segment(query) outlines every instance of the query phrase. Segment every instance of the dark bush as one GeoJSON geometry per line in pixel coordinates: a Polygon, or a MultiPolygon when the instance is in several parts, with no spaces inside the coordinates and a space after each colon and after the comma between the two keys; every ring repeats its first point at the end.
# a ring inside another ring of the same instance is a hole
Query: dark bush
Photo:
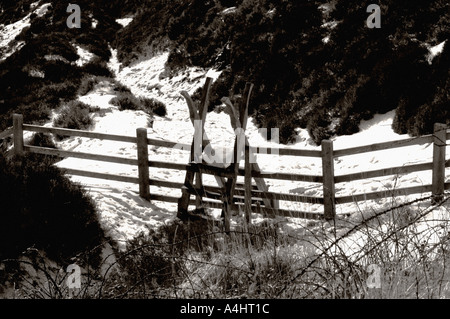
{"type": "MultiPolygon", "coordinates": [[[[84,130],[90,128],[93,123],[92,119],[90,115],[90,106],[82,102],[78,101],[71,101],[63,107],[59,115],[55,118],[53,123],[55,127],[59,127],[71,129],[84,130]]],[[[62,138],[59,135],[58,138],[62,138]]]]}
{"type": "Polygon", "coordinates": [[[94,89],[94,88],[99,82],[99,80],[97,76],[90,75],[86,75],[81,81],[81,83],[77,91],[77,95],[82,96],[86,95],[87,94],[94,89]]]}
{"type": "Polygon", "coordinates": [[[141,106],[140,105],[140,101],[135,97],[131,94],[123,93],[111,99],[110,102],[113,105],[118,107],[120,111],[127,110],[140,110],[141,106]]]}
{"type": "Polygon", "coordinates": [[[81,252],[94,249],[104,241],[104,234],[99,224],[94,204],[79,185],[73,183],[57,168],[53,166],[51,161],[25,156],[8,161],[0,156],[0,199],[4,204],[2,210],[2,222],[0,226],[0,259],[11,258],[17,258],[27,247],[33,247],[45,251],[48,257],[56,261],[67,262],[81,252]]]}
{"type": "MultiPolygon", "coordinates": [[[[211,87],[210,98],[210,104],[209,109],[210,111],[214,109],[214,107],[222,104],[221,99],[224,97],[230,97],[232,88],[233,80],[232,73],[228,70],[224,70],[219,78],[213,83],[211,87]]],[[[200,93],[201,95],[201,88],[200,93]]]]}
{"type": "Polygon", "coordinates": [[[153,98],[146,98],[142,97],[136,98],[126,86],[117,83],[114,90],[117,91],[117,96],[111,99],[110,102],[111,104],[117,106],[121,110],[141,110],[150,115],[156,114],[160,116],[167,116],[167,110],[165,104],[153,98]]]}
{"type": "Polygon", "coordinates": [[[59,100],[65,101],[69,101],[75,98],[77,94],[77,91],[79,87],[79,81],[66,80],[58,83],[52,83],[45,86],[42,89],[45,94],[45,100],[49,101],[50,100],[55,101],[51,108],[53,109],[59,106],[59,100]]]}
{"type": "Polygon", "coordinates": [[[143,110],[148,113],[151,114],[153,113],[159,116],[163,117],[167,115],[167,111],[166,107],[164,103],[153,98],[146,98],[140,97],[139,100],[143,110]]]}
{"type": "MultiPolygon", "coordinates": [[[[33,146],[49,148],[55,149],[57,148],[53,140],[52,135],[45,133],[35,133],[32,137],[28,142],[27,144],[33,146]]],[[[29,157],[34,160],[40,160],[51,163],[54,163],[59,160],[58,156],[49,155],[35,154],[29,154],[29,157]]]]}
{"type": "Polygon", "coordinates": [[[113,90],[117,92],[126,93],[131,93],[131,91],[128,87],[117,81],[114,81],[114,86],[113,90]]]}
{"type": "Polygon", "coordinates": [[[175,73],[193,64],[190,60],[188,55],[184,49],[176,48],[171,51],[169,55],[166,63],[166,67],[168,67],[171,71],[171,72],[175,73]]]}
{"type": "Polygon", "coordinates": [[[97,58],[95,58],[91,61],[90,61],[81,67],[81,70],[85,73],[94,75],[99,76],[109,77],[113,77],[113,75],[111,71],[108,67],[106,62],[101,60],[97,58]]]}
{"type": "Polygon", "coordinates": [[[52,106],[48,103],[44,101],[38,101],[28,104],[23,104],[16,107],[16,113],[22,114],[25,123],[35,123],[42,124],[50,119],[52,106]]]}

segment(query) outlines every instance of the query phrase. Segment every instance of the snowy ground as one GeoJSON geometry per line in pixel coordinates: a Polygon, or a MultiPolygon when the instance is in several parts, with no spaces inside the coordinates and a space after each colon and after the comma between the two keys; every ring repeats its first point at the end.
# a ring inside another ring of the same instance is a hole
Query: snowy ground
{"type": "MultiPolygon", "coordinates": [[[[101,110],[94,115],[94,131],[113,134],[135,136],[137,127],[147,127],[149,137],[187,144],[191,143],[194,130],[189,118],[188,108],[180,92],[184,90],[192,94],[197,88],[201,87],[208,76],[215,79],[219,74],[213,70],[190,68],[174,77],[169,77],[164,65],[169,53],[160,54],[149,58],[143,57],[129,67],[122,68],[114,50],[109,66],[116,76],[117,80],[130,87],[135,95],[155,98],[167,104],[168,116],[151,119],[144,112],[120,111],[109,102],[114,95],[109,82],[102,82],[92,91],[79,99],[101,110]]],[[[138,197],[138,185],[81,177],[70,177],[85,186],[97,204],[101,222],[109,235],[120,243],[132,238],[138,233],[172,220],[176,214],[176,204],[156,201],[150,203],[138,197]]],[[[337,158],[335,162],[335,175],[340,175],[411,164],[430,162],[432,158],[432,144],[426,144],[337,158]]],[[[361,123],[359,133],[349,136],[341,136],[333,139],[335,150],[369,144],[408,138],[408,136],[395,134],[391,128],[394,111],[376,116],[371,120],[361,123]]],[[[400,176],[390,176],[336,184],[336,197],[405,187],[431,184],[431,172],[425,171],[400,176]]],[[[311,175],[321,175],[321,158],[265,155],[258,155],[257,160],[262,170],[311,175]]],[[[70,138],[60,143],[62,149],[136,158],[136,146],[132,144],[82,138],[70,138]]],[[[228,114],[212,112],[207,115],[205,129],[215,151],[230,152],[234,142],[234,135],[228,114]]],[[[137,177],[137,167],[69,158],[57,164],[61,167],[116,174],[137,177]]],[[[24,45],[14,39],[26,27],[30,25],[30,14],[12,24],[0,27],[0,62],[24,45]]],[[[246,133],[251,145],[295,148],[300,149],[320,150],[320,147],[314,146],[306,131],[299,128],[296,142],[287,146],[265,141],[250,117],[246,133]]],[[[322,184],[272,180],[267,180],[270,190],[277,192],[322,197],[322,184]]],[[[189,156],[188,151],[149,146],[149,156],[153,160],[187,164],[189,156]]],[[[363,210],[382,208],[390,204],[392,199],[386,199],[355,204],[337,205],[337,214],[353,213],[363,210]]],[[[184,171],[151,169],[150,174],[151,178],[183,183],[185,175],[184,171]]],[[[323,212],[323,206],[287,202],[280,202],[281,208],[319,213],[323,212]]],[[[151,193],[180,197],[181,190],[151,186],[151,193]]],[[[305,224],[304,220],[292,218],[279,218],[292,232],[305,224]]],[[[92,54],[77,45],[76,49],[81,58],[76,63],[81,66],[92,58],[92,54]]],[[[443,42],[433,47],[429,46],[428,62],[432,63],[433,58],[442,51],[443,42]]],[[[44,15],[49,6],[36,1],[32,6],[38,16],[44,15]]],[[[216,185],[212,176],[204,175],[205,184],[216,185]]],[[[132,21],[132,17],[117,20],[125,27],[132,21]]],[[[447,148],[447,159],[450,154],[450,148],[447,148]]],[[[450,177],[447,173],[447,183],[450,177]]]]}
{"type": "MultiPolygon", "coordinates": [[[[135,136],[137,127],[147,127],[149,137],[187,144],[191,143],[194,130],[190,120],[186,103],[180,94],[182,90],[192,93],[203,84],[207,76],[216,77],[215,71],[192,68],[170,79],[164,67],[168,54],[164,53],[121,69],[114,54],[109,66],[115,71],[117,80],[130,87],[135,95],[156,98],[166,104],[168,112],[166,117],[155,116],[152,127],[148,127],[150,118],[144,112],[120,111],[108,102],[114,95],[109,83],[102,83],[87,95],[79,98],[84,102],[101,108],[101,112],[94,118],[95,124],[94,131],[131,136],[135,136]]],[[[97,204],[101,222],[111,237],[122,243],[140,232],[172,220],[176,214],[176,204],[156,201],[150,203],[138,197],[138,185],[74,176],[73,180],[83,184],[97,204]]],[[[432,156],[432,144],[414,146],[343,157],[335,159],[335,174],[339,175],[417,163],[431,162],[432,156]]],[[[390,176],[344,183],[336,185],[336,197],[412,186],[431,184],[431,172],[426,171],[399,176],[390,176]]],[[[361,123],[361,133],[334,138],[334,150],[369,144],[408,138],[408,136],[395,134],[391,128],[394,112],[376,116],[372,120],[361,123]]],[[[317,158],[265,155],[258,155],[258,162],[262,170],[314,175],[321,175],[321,159],[317,158]]],[[[101,154],[136,158],[136,145],[83,138],[71,138],[61,143],[63,149],[101,154]]],[[[234,141],[234,135],[228,114],[212,112],[207,115],[205,129],[215,149],[231,149],[234,141]]],[[[137,177],[137,167],[78,159],[66,159],[58,163],[60,167],[71,168],[137,177]]],[[[265,141],[250,117],[247,132],[251,145],[282,147],[317,150],[321,148],[313,145],[306,130],[299,130],[296,143],[286,146],[265,141]]],[[[271,191],[322,197],[322,184],[267,180],[271,191]]],[[[152,160],[187,164],[189,155],[187,151],[150,146],[149,155],[152,160]]],[[[353,213],[361,209],[379,208],[391,204],[392,198],[356,204],[337,205],[337,213],[353,213]]],[[[184,171],[156,169],[152,168],[150,172],[151,178],[183,183],[185,175],[184,171]]],[[[324,206],[285,202],[281,202],[281,208],[321,213],[324,206]]],[[[178,190],[151,186],[151,193],[179,197],[182,192],[178,190]]],[[[300,219],[279,217],[280,221],[293,231],[306,222],[300,219]]],[[[212,176],[205,175],[205,184],[216,185],[212,176]]],[[[450,154],[447,149],[447,159],[450,154]]]]}

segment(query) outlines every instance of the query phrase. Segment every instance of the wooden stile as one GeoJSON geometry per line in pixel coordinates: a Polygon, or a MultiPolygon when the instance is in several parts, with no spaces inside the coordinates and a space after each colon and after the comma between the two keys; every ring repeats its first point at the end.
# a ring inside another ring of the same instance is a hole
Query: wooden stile
{"type": "Polygon", "coordinates": [[[14,147],[8,152],[15,154],[33,153],[133,165],[138,166],[138,177],[116,175],[72,169],[62,169],[68,174],[138,184],[140,196],[149,200],[159,200],[178,203],[179,211],[181,206],[186,208],[190,205],[223,209],[224,215],[225,230],[229,232],[231,212],[239,207],[245,211],[245,221],[250,222],[252,210],[263,214],[315,219],[320,218],[331,219],[335,218],[335,205],[366,200],[375,200],[388,197],[425,193],[431,193],[435,204],[440,202],[444,197],[445,191],[450,190],[450,183],[445,183],[446,167],[450,167],[450,160],[446,160],[446,143],[450,136],[445,124],[435,124],[434,134],[405,140],[381,143],[334,151],[332,141],[323,141],[321,151],[277,149],[279,155],[321,157],[322,161],[322,176],[293,174],[274,172],[262,172],[252,158],[259,148],[250,147],[245,132],[248,116],[248,105],[252,87],[252,83],[247,83],[242,99],[239,104],[239,109],[235,108],[227,98],[223,99],[228,109],[233,129],[241,128],[235,141],[234,154],[234,162],[228,167],[208,165],[203,161],[195,163],[195,155],[202,154],[203,150],[210,142],[204,131],[208,97],[211,79],[207,79],[200,104],[198,108],[186,92],[181,92],[188,104],[191,120],[194,125],[198,121],[194,139],[197,138],[197,149],[191,144],[191,164],[172,163],[148,160],[148,145],[167,147],[181,146],[176,142],[148,139],[146,129],[136,129],[136,137],[114,135],[101,133],[23,124],[23,115],[13,114],[13,126],[0,134],[0,139],[13,135],[14,147]],[[433,142],[433,162],[387,168],[336,176],[334,174],[334,158],[336,157],[427,143],[433,142]],[[24,144],[23,130],[31,131],[135,143],[137,144],[137,159],[62,150],[28,145],[24,144]],[[392,175],[408,173],[425,170],[432,170],[432,184],[347,196],[335,197],[335,183],[392,175]],[[269,192],[264,178],[307,182],[323,184],[323,197],[317,197],[269,192]],[[149,167],[182,170],[186,170],[186,178],[184,183],[150,179],[149,167]],[[278,200],[324,205],[324,214],[283,210],[278,207],[278,200]],[[183,189],[181,198],[150,193],[150,185],[172,188],[183,189]],[[203,185],[202,174],[212,174],[220,187],[203,185]],[[244,184],[237,184],[237,176],[244,176],[244,184]],[[239,168],[239,161],[244,155],[244,168],[239,168]],[[195,200],[190,200],[190,195],[195,195],[195,200]],[[257,184],[252,186],[252,177],[257,184]]]}
{"type": "MultiPolygon", "coordinates": [[[[209,93],[212,82],[212,78],[207,77],[203,88],[201,102],[198,109],[187,92],[180,92],[185,97],[189,110],[191,122],[193,123],[195,130],[191,148],[191,152],[190,159],[191,165],[195,162],[199,162],[199,158],[195,158],[201,156],[205,141],[204,140],[204,127],[209,101],[209,93]]],[[[178,202],[178,217],[184,218],[183,215],[187,213],[190,200],[190,194],[187,189],[192,188],[195,176],[196,180],[196,185],[201,188],[202,184],[202,174],[200,171],[196,172],[188,169],[186,173],[184,185],[182,189],[182,195],[178,202]]],[[[201,195],[196,195],[196,203],[197,209],[201,204],[201,195]]]]}
{"type": "MultiPolygon", "coordinates": [[[[259,190],[263,192],[268,192],[268,187],[263,178],[261,172],[259,165],[255,162],[251,162],[251,167],[252,175],[254,179],[259,190]]],[[[234,130],[241,127],[239,125],[239,121],[236,116],[237,112],[234,110],[234,106],[228,98],[223,98],[222,101],[227,107],[229,111],[230,117],[232,117],[231,123],[234,130]]],[[[266,206],[276,209],[278,208],[278,201],[274,200],[270,200],[265,197],[263,199],[266,206]]],[[[253,155],[254,148],[250,147],[250,151],[249,155],[251,159],[253,155]]],[[[245,141],[245,145],[249,145],[248,138],[244,135],[245,141]]],[[[245,175],[245,171],[241,173],[238,169],[239,175],[245,175]]]]}

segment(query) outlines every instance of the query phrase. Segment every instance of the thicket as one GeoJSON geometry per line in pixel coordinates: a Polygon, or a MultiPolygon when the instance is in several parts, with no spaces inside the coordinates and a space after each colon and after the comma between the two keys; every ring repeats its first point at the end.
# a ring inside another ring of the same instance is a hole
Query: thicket
{"type": "MultiPolygon", "coordinates": [[[[115,22],[118,12],[108,3],[94,3],[87,1],[80,1],[76,3],[82,8],[81,22],[82,28],[69,29],[66,24],[67,15],[67,3],[50,0],[51,4],[46,14],[41,17],[34,15],[31,20],[31,25],[23,30],[15,39],[25,42],[24,46],[0,64],[0,127],[0,131],[11,125],[11,113],[23,113],[25,122],[32,123],[41,123],[49,120],[51,111],[60,105],[76,98],[82,79],[87,76],[112,76],[106,64],[110,56],[109,43],[114,37],[117,31],[121,26],[115,22]],[[80,67],[74,63],[79,57],[76,50],[76,46],[81,46],[95,54],[94,58],[88,63],[80,67]],[[97,22],[95,28],[92,22],[97,22]]],[[[18,20],[31,11],[22,10],[21,6],[29,2],[21,1],[14,4],[7,2],[8,9],[0,15],[1,19],[11,19],[18,20]],[[12,8],[17,11],[17,15],[11,15],[12,8]]]]}
{"type": "Polygon", "coordinates": [[[90,114],[92,109],[89,105],[79,101],[70,101],[61,109],[57,117],[54,119],[53,124],[55,127],[59,127],[78,130],[87,130],[93,125],[93,121],[90,114]]]}
{"type": "Polygon", "coordinates": [[[173,71],[189,65],[215,67],[224,71],[213,86],[212,105],[220,103],[219,95],[233,96],[241,92],[246,81],[254,82],[255,88],[250,107],[258,125],[269,128],[280,127],[280,139],[283,143],[292,141],[295,127],[307,128],[315,143],[334,134],[351,134],[357,132],[360,121],[370,119],[374,114],[397,110],[393,128],[398,133],[422,134],[430,133],[434,120],[449,122],[450,116],[447,110],[449,85],[448,40],[442,53],[429,64],[427,60],[428,47],[449,39],[449,14],[447,1],[435,0],[425,5],[419,1],[389,1],[381,5],[382,29],[370,29],[366,26],[368,2],[349,1],[268,1],[264,0],[220,1],[184,1],[176,2],[148,1],[145,7],[137,12],[132,23],[118,33],[115,44],[119,52],[119,59],[126,64],[130,63],[151,44],[163,43],[165,49],[170,49],[168,65],[173,71]]]}
{"type": "Polygon", "coordinates": [[[0,24],[8,24],[13,23],[30,12],[31,10],[30,5],[36,1],[30,0],[3,0],[0,4],[0,11],[2,11],[0,18],[0,24]]]}
{"type": "MultiPolygon", "coordinates": [[[[83,252],[97,249],[103,242],[105,238],[104,233],[99,223],[95,205],[81,186],[70,181],[57,167],[53,166],[54,159],[49,157],[31,154],[23,157],[17,157],[7,160],[0,154],[0,199],[2,203],[2,222],[0,226],[0,260],[18,258],[26,249],[31,248],[41,250],[51,259],[63,264],[70,263],[70,259],[83,252]]],[[[45,137],[39,136],[30,143],[50,146],[54,144],[45,137]]]]}
{"type": "Polygon", "coordinates": [[[113,105],[117,106],[121,111],[126,110],[140,110],[150,115],[155,114],[159,116],[167,116],[167,111],[166,107],[164,103],[153,98],[135,97],[128,89],[127,91],[118,91],[117,96],[111,99],[110,102],[113,105]]]}
{"type": "MultiPolygon", "coordinates": [[[[187,66],[213,67],[224,71],[212,87],[211,110],[219,103],[222,96],[234,97],[242,92],[246,81],[254,82],[255,87],[249,109],[259,126],[280,129],[280,140],[284,143],[294,140],[294,130],[298,127],[307,128],[312,138],[316,143],[335,134],[351,134],[357,132],[360,121],[370,119],[374,114],[396,110],[393,127],[396,132],[415,135],[429,133],[435,121],[449,122],[448,98],[449,84],[449,52],[447,40],[443,52],[428,63],[428,47],[449,39],[449,14],[447,1],[434,0],[426,5],[419,1],[389,1],[381,5],[382,25],[380,29],[369,29],[366,25],[368,3],[355,1],[322,1],[212,0],[148,1],[122,0],[89,2],[83,0],[78,2],[83,11],[80,29],[67,29],[67,4],[54,1],[44,17],[33,17],[31,24],[16,39],[26,41],[25,46],[0,64],[0,130],[11,125],[11,112],[16,109],[26,114],[26,120],[48,121],[49,110],[58,106],[61,101],[73,99],[82,78],[87,74],[110,76],[106,63],[110,56],[109,46],[117,48],[119,60],[126,66],[143,54],[160,50],[170,50],[167,66],[174,72],[187,66]],[[80,45],[97,55],[93,62],[80,68],[72,63],[78,58],[74,45],[80,45]],[[125,28],[116,23],[115,18],[133,16],[132,22],[125,28]],[[45,78],[31,76],[36,70],[45,73],[45,78]],[[45,56],[61,56],[61,59],[46,59],[45,56]]],[[[0,16],[0,21],[11,22],[30,12],[30,1],[10,2],[1,3],[4,11],[0,16]]]]}

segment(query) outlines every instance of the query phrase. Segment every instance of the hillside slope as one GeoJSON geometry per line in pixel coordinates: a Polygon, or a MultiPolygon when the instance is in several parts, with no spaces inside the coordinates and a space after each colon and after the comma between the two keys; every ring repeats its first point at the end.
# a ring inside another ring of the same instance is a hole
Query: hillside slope
{"type": "Polygon", "coordinates": [[[449,31],[448,1],[434,0],[425,6],[418,1],[408,2],[389,1],[381,6],[382,25],[380,29],[369,29],[365,23],[369,16],[366,3],[340,1],[268,1],[264,0],[158,1],[117,0],[111,1],[80,1],[82,28],[69,29],[66,24],[67,5],[54,1],[23,1],[6,1],[1,4],[0,23],[5,23],[0,32],[0,129],[10,126],[10,115],[15,109],[25,113],[27,120],[48,121],[50,111],[58,107],[61,100],[73,99],[82,79],[96,75],[111,76],[105,65],[110,57],[110,47],[116,50],[118,59],[125,66],[142,57],[167,52],[167,76],[174,76],[187,67],[214,68],[222,72],[213,87],[210,110],[219,103],[221,97],[228,96],[233,100],[242,90],[246,81],[254,82],[255,88],[250,109],[259,128],[280,128],[280,140],[283,144],[296,140],[296,129],[305,127],[315,143],[335,135],[353,134],[358,131],[361,120],[369,120],[375,114],[396,110],[393,128],[397,133],[414,135],[430,133],[435,120],[449,122],[449,31]],[[82,66],[76,64],[80,48],[93,53],[90,62],[82,66]],[[439,54],[430,60],[429,48],[442,46],[439,54]]]}

